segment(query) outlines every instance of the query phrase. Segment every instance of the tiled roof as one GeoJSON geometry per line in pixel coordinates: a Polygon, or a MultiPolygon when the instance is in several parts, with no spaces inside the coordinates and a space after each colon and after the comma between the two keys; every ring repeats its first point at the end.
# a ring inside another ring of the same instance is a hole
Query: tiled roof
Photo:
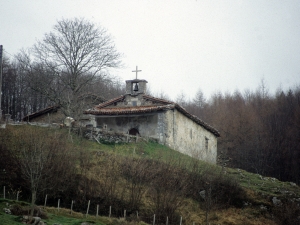
{"type": "Polygon", "coordinates": [[[171,101],[153,97],[148,95],[142,95],[143,99],[152,101],[153,103],[152,105],[132,106],[125,106],[117,107],[113,105],[118,102],[122,102],[126,97],[122,95],[118,97],[105,102],[94,107],[94,109],[91,109],[84,112],[85,114],[102,115],[121,115],[136,114],[153,112],[169,110],[177,108],[176,109],[196,123],[203,127],[218,137],[220,136],[219,132],[209,125],[197,117],[191,114],[178,104],[171,101]]]}
{"type": "Polygon", "coordinates": [[[25,121],[29,121],[34,118],[38,117],[42,115],[50,112],[55,111],[61,107],[59,106],[51,106],[49,107],[48,107],[44,109],[37,112],[35,112],[31,114],[25,116],[22,120],[25,121]]]}
{"type": "MultiPolygon", "coordinates": [[[[55,111],[55,112],[61,107],[57,105],[54,106],[51,106],[43,109],[39,111],[33,113],[25,116],[23,117],[22,121],[30,121],[30,120],[43,115],[50,112],[55,111]]],[[[101,96],[97,96],[97,95],[90,93],[89,93],[79,96],[79,101],[89,98],[93,99],[93,101],[102,102],[106,103],[110,101],[106,101],[106,99],[101,96]]],[[[91,104],[93,104],[92,102],[91,104]]]]}
{"type": "Polygon", "coordinates": [[[143,95],[143,97],[144,99],[153,101],[158,103],[167,104],[177,104],[171,101],[170,101],[164,99],[156,98],[152,96],[147,95],[143,95]]]}
{"type": "Polygon", "coordinates": [[[97,109],[100,109],[113,104],[116,102],[119,102],[124,100],[125,96],[121,95],[122,96],[117,97],[102,103],[94,107],[97,109]]]}
{"type": "Polygon", "coordinates": [[[94,108],[96,109],[84,111],[86,114],[103,115],[120,115],[129,114],[144,113],[167,110],[175,108],[174,107],[174,105],[161,105],[163,106],[157,105],[145,105],[143,106],[122,107],[110,107],[98,109],[100,108],[96,107],[94,108]]]}

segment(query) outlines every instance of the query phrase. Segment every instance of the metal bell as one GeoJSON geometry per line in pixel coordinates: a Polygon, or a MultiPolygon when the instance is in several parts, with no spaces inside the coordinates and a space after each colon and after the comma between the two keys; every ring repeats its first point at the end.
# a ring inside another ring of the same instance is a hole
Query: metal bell
{"type": "Polygon", "coordinates": [[[135,83],[134,90],[136,92],[139,90],[138,87],[137,83],[135,83]]]}

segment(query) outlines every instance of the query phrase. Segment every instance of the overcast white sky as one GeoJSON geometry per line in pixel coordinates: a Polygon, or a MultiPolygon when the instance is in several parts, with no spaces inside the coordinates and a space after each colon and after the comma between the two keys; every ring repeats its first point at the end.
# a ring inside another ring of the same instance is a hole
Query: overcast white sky
{"type": "Polygon", "coordinates": [[[147,80],[153,92],[163,92],[174,99],[183,91],[191,100],[200,88],[208,99],[216,91],[227,92],[233,92],[238,88],[242,93],[246,88],[255,91],[263,78],[270,93],[275,93],[276,89],[280,87],[285,90],[300,84],[300,0],[294,0],[149,0],[12,0],[2,0],[0,4],[0,43],[9,54],[14,55],[22,48],[29,48],[38,40],[42,39],[45,33],[50,32],[57,21],[63,18],[83,17],[108,29],[109,33],[113,36],[117,49],[124,54],[123,62],[125,67],[118,71],[113,71],[123,80],[135,78],[135,74],[131,72],[137,65],[142,71],[138,77],[147,80]]]}

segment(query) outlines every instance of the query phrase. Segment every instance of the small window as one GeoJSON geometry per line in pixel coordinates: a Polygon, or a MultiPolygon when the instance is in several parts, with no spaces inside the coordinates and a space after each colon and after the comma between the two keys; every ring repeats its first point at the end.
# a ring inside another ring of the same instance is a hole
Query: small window
{"type": "Polygon", "coordinates": [[[208,149],[208,142],[209,140],[206,136],[205,139],[205,146],[206,152],[208,149]]]}

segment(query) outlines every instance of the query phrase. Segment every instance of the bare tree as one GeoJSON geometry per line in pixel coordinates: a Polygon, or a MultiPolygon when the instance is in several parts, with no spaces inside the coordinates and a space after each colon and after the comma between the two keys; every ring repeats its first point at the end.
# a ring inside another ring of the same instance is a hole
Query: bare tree
{"type": "Polygon", "coordinates": [[[177,95],[175,102],[182,106],[182,107],[186,107],[187,106],[189,101],[188,100],[184,92],[181,92],[181,93],[177,95]]]}
{"type": "Polygon", "coordinates": [[[193,102],[197,108],[202,109],[203,109],[206,103],[206,100],[203,93],[201,89],[197,89],[199,90],[197,92],[194,99],[193,98],[193,102]]]}
{"type": "Polygon", "coordinates": [[[120,60],[121,56],[116,50],[111,37],[105,28],[97,27],[92,23],[84,19],[75,18],[71,20],[63,19],[56,24],[52,32],[46,34],[43,40],[36,43],[30,51],[33,57],[23,52],[16,57],[25,65],[24,67],[29,73],[28,79],[33,89],[38,92],[43,94],[51,101],[60,106],[63,112],[67,116],[78,117],[78,113],[81,114],[82,108],[77,104],[83,90],[88,86],[92,84],[96,77],[104,77],[108,76],[110,68],[115,68],[120,66],[120,60]]]}
{"type": "Polygon", "coordinates": [[[28,188],[31,193],[31,216],[33,216],[33,212],[37,196],[38,191],[42,191],[52,189],[59,189],[62,187],[67,187],[66,180],[70,179],[75,167],[72,163],[72,155],[63,137],[59,134],[51,132],[47,129],[34,127],[23,127],[25,128],[13,132],[12,140],[14,140],[12,145],[10,147],[11,152],[14,157],[19,168],[20,169],[22,178],[28,182],[28,188]]]}
{"type": "Polygon", "coordinates": [[[144,159],[136,157],[131,157],[133,158],[126,158],[126,159],[122,161],[121,165],[123,176],[127,179],[126,186],[126,187],[129,191],[129,196],[128,200],[130,208],[133,210],[139,210],[142,203],[142,197],[146,191],[145,184],[149,179],[150,175],[149,174],[149,169],[151,169],[152,163],[144,159]]]}
{"type": "Polygon", "coordinates": [[[160,91],[160,92],[153,94],[153,96],[159,98],[167,100],[171,100],[171,99],[164,91],[160,91]]]}
{"type": "Polygon", "coordinates": [[[3,114],[10,114],[12,119],[17,120],[21,120],[23,116],[27,114],[27,110],[31,108],[33,110],[38,110],[40,103],[40,96],[36,93],[31,91],[31,89],[27,86],[26,81],[26,77],[24,73],[19,68],[18,63],[11,62],[9,58],[4,57],[3,63],[2,96],[2,106],[3,114]]]}
{"type": "Polygon", "coordinates": [[[183,198],[181,197],[185,195],[187,184],[186,175],[186,171],[180,168],[179,163],[171,160],[166,163],[162,163],[158,161],[152,161],[151,169],[148,170],[152,172],[149,173],[150,179],[150,184],[147,192],[151,200],[150,204],[153,207],[153,211],[156,215],[157,223],[162,223],[168,215],[170,223],[175,223],[173,222],[179,218],[176,212],[182,203],[183,198]]]}

